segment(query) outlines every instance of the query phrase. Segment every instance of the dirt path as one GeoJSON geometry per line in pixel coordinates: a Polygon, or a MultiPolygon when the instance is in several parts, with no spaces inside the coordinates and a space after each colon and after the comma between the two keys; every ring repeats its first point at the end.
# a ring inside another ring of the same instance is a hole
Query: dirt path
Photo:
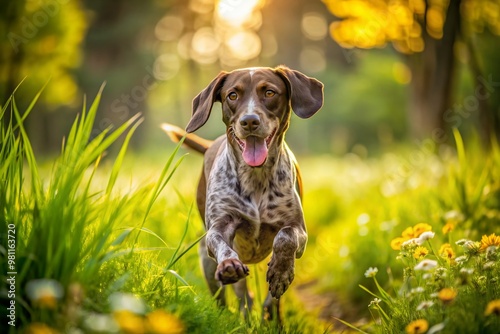
{"type": "Polygon", "coordinates": [[[368,323],[368,319],[363,317],[361,308],[351,304],[347,303],[339,298],[339,295],[330,291],[319,294],[316,290],[317,286],[316,281],[312,281],[295,287],[295,293],[297,297],[303,304],[306,310],[314,314],[318,314],[319,319],[330,325],[328,333],[345,333],[354,332],[348,327],[335,319],[338,318],[357,326],[362,326],[368,323]]]}

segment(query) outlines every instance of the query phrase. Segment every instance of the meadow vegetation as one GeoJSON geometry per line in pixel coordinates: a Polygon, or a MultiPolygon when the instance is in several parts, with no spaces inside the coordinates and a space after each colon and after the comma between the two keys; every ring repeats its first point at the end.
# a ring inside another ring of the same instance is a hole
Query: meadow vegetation
{"type": "Polygon", "coordinates": [[[1,274],[3,281],[15,276],[15,293],[10,297],[8,283],[2,294],[2,304],[15,303],[15,328],[7,323],[9,310],[2,308],[2,332],[57,333],[276,333],[282,330],[291,333],[311,333],[356,331],[370,333],[497,333],[500,323],[499,253],[500,189],[500,149],[495,141],[486,150],[473,138],[464,143],[458,131],[454,132],[455,144],[424,151],[411,147],[371,158],[352,153],[339,157],[327,156],[299,157],[305,185],[304,206],[310,241],[304,257],[296,262],[296,280],[284,298],[284,328],[280,329],[277,324],[261,322],[259,307],[266,295],[265,262],[251,266],[250,284],[255,294],[255,307],[247,322],[239,315],[237,302],[229,291],[229,308],[219,309],[206,288],[198,266],[197,243],[204,232],[194,204],[194,192],[202,158],[188,155],[179,146],[148,157],[127,152],[129,140],[142,120],[135,117],[117,129],[108,129],[96,136],[91,136],[101,93],[89,106],[84,106],[63,143],[59,156],[49,161],[40,161],[34,154],[23,124],[39,95],[26,110],[18,111],[14,96],[9,99],[1,111],[1,116],[12,115],[10,124],[1,129],[0,170],[1,274]],[[123,140],[116,156],[106,156],[108,149],[120,136],[123,140]],[[329,296],[330,302],[320,299],[323,303],[303,302],[309,296],[329,296]],[[15,252],[9,252],[9,232],[15,230],[15,252]]]}

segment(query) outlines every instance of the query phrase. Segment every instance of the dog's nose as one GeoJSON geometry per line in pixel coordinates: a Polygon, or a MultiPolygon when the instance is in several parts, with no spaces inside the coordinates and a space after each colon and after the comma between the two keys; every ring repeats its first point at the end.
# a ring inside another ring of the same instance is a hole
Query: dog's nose
{"type": "Polygon", "coordinates": [[[240,124],[244,130],[251,131],[255,131],[260,125],[260,119],[258,115],[254,114],[248,114],[243,116],[240,120],[240,124]]]}

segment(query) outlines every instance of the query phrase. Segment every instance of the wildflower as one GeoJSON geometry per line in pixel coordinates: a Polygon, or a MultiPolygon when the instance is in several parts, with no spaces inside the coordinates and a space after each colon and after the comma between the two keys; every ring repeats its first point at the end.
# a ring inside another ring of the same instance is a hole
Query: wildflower
{"type": "Polygon", "coordinates": [[[416,237],[414,231],[413,227],[407,227],[402,233],[402,237],[406,240],[411,239],[416,237]]]}
{"type": "Polygon", "coordinates": [[[146,316],[148,327],[150,332],[157,334],[180,334],[185,333],[185,327],[181,320],[175,316],[162,310],[157,310],[150,313],[146,316]]]}
{"type": "Polygon", "coordinates": [[[467,256],[463,255],[455,258],[455,262],[459,263],[460,264],[461,264],[467,260],[467,256]]]}
{"type": "Polygon", "coordinates": [[[466,239],[459,239],[461,240],[457,240],[455,243],[456,245],[463,246],[468,243],[473,241],[466,239]]]}
{"type": "Polygon", "coordinates": [[[424,319],[420,319],[413,321],[406,326],[406,333],[411,334],[422,334],[427,332],[428,326],[428,322],[424,319]]]}
{"type": "Polygon", "coordinates": [[[434,305],[434,302],[430,301],[424,301],[422,302],[418,305],[416,309],[418,310],[416,311],[424,310],[429,308],[434,305]]]}
{"type": "Polygon", "coordinates": [[[427,232],[423,232],[418,238],[418,243],[419,241],[421,245],[422,244],[426,241],[432,239],[435,235],[435,233],[431,231],[425,231],[427,232]]]}
{"type": "Polygon", "coordinates": [[[441,331],[445,328],[445,322],[437,324],[433,326],[432,326],[426,334],[432,334],[437,333],[441,331]]]}
{"type": "Polygon", "coordinates": [[[490,261],[488,262],[483,265],[483,269],[488,270],[492,269],[495,265],[495,262],[494,261],[490,261]]]}
{"type": "Polygon", "coordinates": [[[408,240],[407,240],[402,243],[401,245],[401,249],[412,248],[415,246],[420,245],[418,238],[413,238],[408,240]]]}
{"type": "Polygon", "coordinates": [[[410,290],[410,293],[413,294],[419,294],[424,292],[425,290],[424,288],[419,286],[419,287],[414,288],[410,290]]]}
{"type": "Polygon", "coordinates": [[[419,237],[422,233],[427,232],[432,230],[432,228],[429,224],[423,223],[418,223],[420,224],[416,224],[413,228],[413,230],[415,237],[419,237]]]}
{"type": "Polygon", "coordinates": [[[113,312],[113,316],[118,326],[123,332],[128,333],[141,334],[146,332],[145,323],[144,319],[140,316],[128,310],[120,310],[113,312]]]}
{"type": "Polygon", "coordinates": [[[429,252],[427,248],[426,247],[418,246],[415,250],[413,254],[413,257],[416,259],[421,259],[425,257],[429,252]]]}
{"type": "Polygon", "coordinates": [[[472,241],[467,239],[461,239],[457,241],[456,244],[463,247],[466,253],[466,255],[475,255],[479,252],[481,244],[482,243],[472,241]]]}
{"type": "Polygon", "coordinates": [[[486,248],[486,259],[490,260],[492,259],[496,259],[496,252],[498,247],[496,246],[490,246],[486,248]]]}
{"type": "Polygon", "coordinates": [[[94,332],[103,333],[103,332],[110,333],[118,332],[118,328],[116,323],[110,315],[106,314],[92,313],[85,317],[83,323],[84,327],[90,331],[90,332],[94,332]]]}
{"type": "Polygon", "coordinates": [[[401,246],[402,244],[406,239],[401,237],[397,237],[391,241],[391,248],[394,250],[401,250],[401,246]]]}
{"type": "Polygon", "coordinates": [[[447,269],[443,267],[438,267],[435,272],[436,276],[445,277],[447,276],[447,269]]]}
{"type": "Polygon", "coordinates": [[[496,299],[489,302],[486,307],[485,312],[484,311],[485,316],[488,316],[493,314],[497,316],[500,316],[500,299],[496,299]]]}
{"type": "Polygon", "coordinates": [[[460,271],[461,274],[468,275],[472,275],[474,271],[474,269],[470,268],[462,268],[460,271]]]}
{"type": "Polygon", "coordinates": [[[381,301],[381,299],[377,298],[376,298],[370,302],[368,306],[369,308],[374,307],[379,305],[381,301]]]}
{"type": "Polygon", "coordinates": [[[42,308],[47,308],[52,309],[56,308],[58,302],[62,297],[64,293],[62,285],[58,281],[51,279],[36,279],[28,282],[26,286],[26,291],[28,296],[33,303],[33,304],[42,308]]]}
{"type": "Polygon", "coordinates": [[[110,295],[109,300],[112,311],[128,311],[132,313],[139,314],[144,314],[146,309],[144,302],[139,298],[132,294],[128,293],[121,293],[117,292],[110,295]]]}
{"type": "Polygon", "coordinates": [[[45,324],[36,322],[31,324],[27,327],[27,328],[25,332],[27,334],[54,334],[59,333],[54,329],[45,324]]]}
{"type": "Polygon", "coordinates": [[[441,246],[439,251],[439,255],[444,258],[449,262],[450,262],[455,258],[455,254],[449,243],[446,243],[441,246]]]}
{"type": "Polygon", "coordinates": [[[445,224],[442,229],[442,233],[445,234],[446,234],[454,230],[455,226],[455,225],[456,224],[452,223],[449,222],[445,224]]]}
{"type": "Polygon", "coordinates": [[[413,268],[416,270],[422,270],[426,271],[430,270],[434,268],[438,265],[437,261],[428,259],[424,259],[413,268]]]}
{"type": "Polygon", "coordinates": [[[444,288],[440,290],[438,294],[438,298],[445,304],[449,304],[450,303],[454,300],[457,295],[457,291],[451,288],[444,288]]]}
{"type": "Polygon", "coordinates": [[[370,267],[365,273],[365,277],[375,277],[378,272],[378,268],[374,267],[370,267]]]}
{"type": "Polygon", "coordinates": [[[493,246],[500,247],[500,236],[498,236],[494,233],[492,234],[488,235],[490,236],[483,235],[481,241],[480,251],[485,251],[488,247],[493,246]]]}

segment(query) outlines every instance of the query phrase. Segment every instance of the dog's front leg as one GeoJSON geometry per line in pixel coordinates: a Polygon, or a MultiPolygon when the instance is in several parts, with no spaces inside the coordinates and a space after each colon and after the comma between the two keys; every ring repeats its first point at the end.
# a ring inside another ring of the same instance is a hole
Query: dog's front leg
{"type": "Polygon", "coordinates": [[[269,284],[269,290],[272,297],[279,299],[284,293],[294,279],[294,266],[295,258],[300,258],[304,252],[307,240],[307,235],[304,227],[299,225],[300,226],[286,226],[280,230],[274,239],[273,246],[273,254],[268,265],[267,277],[267,281],[269,284]]]}
{"type": "Polygon", "coordinates": [[[206,242],[209,255],[217,260],[217,269],[215,273],[215,278],[223,284],[229,284],[234,283],[249,275],[249,270],[247,266],[241,262],[238,255],[231,247],[234,237],[235,230],[234,225],[236,224],[229,222],[219,222],[211,225],[206,236],[206,242]]]}

